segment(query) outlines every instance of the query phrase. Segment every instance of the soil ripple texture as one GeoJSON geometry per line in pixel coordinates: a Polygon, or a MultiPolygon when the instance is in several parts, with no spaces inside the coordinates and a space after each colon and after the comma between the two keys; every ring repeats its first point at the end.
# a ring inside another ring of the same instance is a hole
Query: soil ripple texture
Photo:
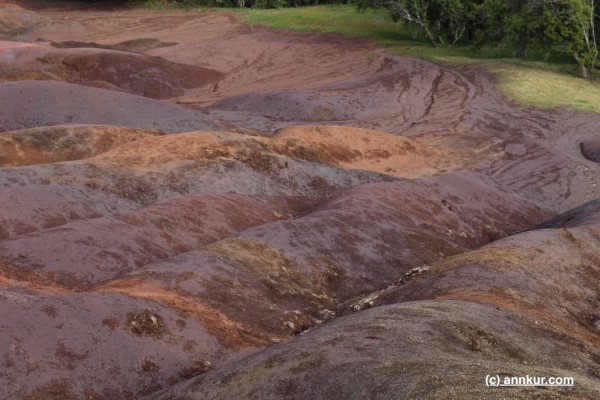
{"type": "Polygon", "coordinates": [[[598,399],[600,392],[599,237],[598,132],[600,117],[562,109],[544,110],[514,105],[497,90],[495,79],[477,67],[448,68],[419,59],[391,56],[372,44],[347,37],[273,30],[240,24],[235,14],[127,7],[114,11],[106,5],[37,3],[35,12],[0,3],[0,228],[0,398],[120,399],[303,398],[482,398],[486,397],[598,399]],[[485,374],[575,377],[575,387],[486,389],[484,379],[485,374]]]}

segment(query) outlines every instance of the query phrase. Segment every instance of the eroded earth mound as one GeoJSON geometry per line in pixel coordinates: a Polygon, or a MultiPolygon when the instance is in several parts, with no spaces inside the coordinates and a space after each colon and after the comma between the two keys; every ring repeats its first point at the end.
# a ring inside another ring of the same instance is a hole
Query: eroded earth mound
{"type": "Polygon", "coordinates": [[[121,91],[156,99],[162,99],[176,97],[184,94],[186,90],[202,88],[215,84],[221,79],[223,74],[207,68],[184,64],[174,63],[161,58],[111,49],[132,48],[137,44],[130,42],[101,49],[94,42],[91,48],[82,43],[80,48],[56,49],[57,44],[25,44],[20,42],[0,41],[0,81],[14,81],[30,79],[45,80],[55,80],[121,91]]]}
{"type": "Polygon", "coordinates": [[[147,131],[139,129],[118,127],[105,125],[63,125],[37,128],[8,132],[0,136],[0,167],[11,167],[85,159],[104,152],[112,148],[128,142],[147,137],[159,135],[157,131],[147,131]]]}
{"type": "Polygon", "coordinates": [[[0,36],[12,34],[16,34],[25,32],[39,22],[43,19],[39,15],[34,12],[25,9],[17,5],[4,3],[0,5],[0,36]]]}
{"type": "Polygon", "coordinates": [[[337,36],[276,31],[239,24],[235,14],[135,8],[111,9],[69,4],[37,4],[35,12],[2,3],[0,13],[0,161],[0,399],[227,399],[498,398],[597,399],[600,395],[600,212],[597,157],[600,117],[561,109],[549,111],[511,105],[498,91],[493,78],[473,66],[453,70],[422,60],[390,56],[369,43],[337,36]],[[574,377],[573,387],[487,388],[485,375],[574,377]]]}

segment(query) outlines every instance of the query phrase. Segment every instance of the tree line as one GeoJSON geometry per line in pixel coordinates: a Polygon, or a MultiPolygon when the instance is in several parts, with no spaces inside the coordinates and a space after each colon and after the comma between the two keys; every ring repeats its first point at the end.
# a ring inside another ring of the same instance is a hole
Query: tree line
{"type": "Polygon", "coordinates": [[[475,46],[492,45],[513,45],[516,57],[526,57],[528,51],[531,47],[568,52],[579,65],[582,76],[587,79],[598,64],[598,40],[600,36],[600,0],[355,0],[359,10],[370,8],[387,8],[395,20],[404,20],[421,30],[432,44],[464,42],[475,46]]]}

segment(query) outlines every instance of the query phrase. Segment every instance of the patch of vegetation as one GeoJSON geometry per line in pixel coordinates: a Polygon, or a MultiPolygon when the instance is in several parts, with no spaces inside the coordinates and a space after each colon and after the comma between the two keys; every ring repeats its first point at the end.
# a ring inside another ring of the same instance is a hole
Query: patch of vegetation
{"type": "Polygon", "coordinates": [[[307,31],[325,33],[338,33],[372,40],[380,44],[388,46],[411,40],[411,30],[404,26],[393,21],[386,10],[368,10],[358,13],[353,6],[345,5],[328,5],[320,6],[263,10],[264,9],[253,9],[245,11],[245,16],[242,21],[248,24],[265,26],[280,29],[289,29],[297,31],[307,31]]]}
{"type": "Polygon", "coordinates": [[[311,6],[317,4],[345,4],[349,0],[121,0],[133,3],[143,3],[147,6],[155,8],[196,8],[213,7],[217,8],[262,9],[275,9],[289,7],[302,7],[311,6]]]}
{"type": "Polygon", "coordinates": [[[577,65],[553,64],[532,61],[528,62],[513,59],[511,60],[503,60],[496,64],[487,63],[487,68],[499,76],[500,86],[503,92],[511,99],[522,104],[529,104],[544,107],[568,106],[576,110],[600,113],[600,80],[585,80],[579,77],[577,65]]]}
{"type": "MultiPolygon", "coordinates": [[[[180,9],[192,9],[202,7],[197,4],[186,2],[174,2],[167,0],[144,0],[143,3],[146,7],[150,9],[161,10],[177,8],[180,9]]],[[[132,1],[133,4],[137,1],[132,1]]]]}

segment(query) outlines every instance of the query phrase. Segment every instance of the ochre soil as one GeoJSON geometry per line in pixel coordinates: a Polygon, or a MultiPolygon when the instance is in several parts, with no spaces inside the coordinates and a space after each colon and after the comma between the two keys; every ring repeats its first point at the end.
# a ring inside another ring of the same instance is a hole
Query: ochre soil
{"type": "Polygon", "coordinates": [[[512,104],[498,91],[494,78],[476,67],[449,69],[420,59],[393,57],[368,42],[338,36],[278,31],[240,24],[236,14],[189,11],[156,11],[130,6],[20,2],[0,6],[0,399],[198,399],[501,398],[596,399],[600,397],[600,209],[597,181],[600,116],[560,109],[544,110],[512,104]],[[575,387],[486,389],[485,375],[574,376],[575,387]]]}

